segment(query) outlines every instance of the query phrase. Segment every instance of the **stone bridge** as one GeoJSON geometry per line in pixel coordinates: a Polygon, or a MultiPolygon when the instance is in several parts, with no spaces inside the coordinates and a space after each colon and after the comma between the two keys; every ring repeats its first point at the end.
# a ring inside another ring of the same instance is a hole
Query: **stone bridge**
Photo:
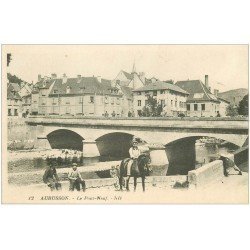
{"type": "MultiPolygon", "coordinates": [[[[150,144],[156,144],[169,145],[176,142],[183,143],[187,140],[200,138],[204,136],[221,139],[240,147],[244,144],[248,136],[248,122],[247,118],[159,118],[115,118],[71,117],[53,117],[35,116],[27,119],[26,123],[32,128],[37,139],[37,143],[38,147],[53,148],[69,148],[80,149],[84,148],[83,152],[85,157],[94,157],[102,155],[119,155],[126,156],[129,148],[132,137],[135,136],[150,144]]],[[[165,159],[159,151],[155,159],[156,163],[160,158],[165,159]]]]}

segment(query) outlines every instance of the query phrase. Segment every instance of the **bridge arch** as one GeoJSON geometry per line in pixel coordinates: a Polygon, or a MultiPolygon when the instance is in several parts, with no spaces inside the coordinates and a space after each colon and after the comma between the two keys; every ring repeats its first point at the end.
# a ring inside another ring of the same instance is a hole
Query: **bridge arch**
{"type": "Polygon", "coordinates": [[[168,175],[185,174],[189,171],[194,169],[197,164],[202,164],[207,163],[217,158],[220,152],[225,151],[228,149],[235,150],[240,147],[234,143],[225,140],[216,136],[206,136],[202,135],[197,135],[187,136],[180,138],[168,143],[165,145],[169,163],[168,175]],[[219,148],[213,144],[209,147],[199,146],[195,145],[196,141],[205,137],[219,139],[221,139],[225,141],[224,146],[219,146],[219,148]]]}
{"type": "Polygon", "coordinates": [[[58,130],[54,130],[48,134],[47,133],[47,138],[49,142],[52,149],[70,149],[77,150],[81,151],[83,147],[83,143],[82,142],[84,139],[80,134],[76,132],[69,129],[56,129],[58,130]]]}
{"type": "MultiPolygon", "coordinates": [[[[132,138],[137,135],[135,135],[130,133],[122,132],[111,132],[97,138],[96,141],[97,146],[100,154],[101,160],[120,160],[129,157],[129,149],[131,146],[131,142],[132,138]]],[[[142,141],[142,140],[143,139],[139,138],[138,139],[142,141]]]]}

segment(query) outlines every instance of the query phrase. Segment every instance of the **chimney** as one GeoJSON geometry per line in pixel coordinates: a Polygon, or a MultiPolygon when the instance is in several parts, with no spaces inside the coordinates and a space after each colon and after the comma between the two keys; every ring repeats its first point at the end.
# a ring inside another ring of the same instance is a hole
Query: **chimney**
{"type": "Polygon", "coordinates": [[[81,75],[77,75],[77,83],[80,83],[81,81],[81,75]]]}
{"type": "Polygon", "coordinates": [[[51,75],[51,79],[56,79],[57,78],[57,74],[53,73],[51,75]]]}
{"type": "Polygon", "coordinates": [[[99,82],[101,83],[101,76],[98,76],[96,77],[99,82]]]}
{"type": "Polygon", "coordinates": [[[144,85],[145,83],[145,73],[144,72],[140,72],[139,74],[140,78],[143,83],[144,85]]]}
{"type": "Polygon", "coordinates": [[[209,88],[208,77],[208,75],[205,75],[205,85],[208,89],[209,88]]]}
{"type": "Polygon", "coordinates": [[[40,82],[42,78],[40,73],[39,75],[38,73],[38,81],[40,82]]]}
{"type": "Polygon", "coordinates": [[[218,96],[219,90],[218,89],[214,89],[214,94],[217,98],[218,96]]]}
{"type": "Polygon", "coordinates": [[[62,79],[62,83],[65,84],[67,81],[67,76],[64,72],[62,79]]]}

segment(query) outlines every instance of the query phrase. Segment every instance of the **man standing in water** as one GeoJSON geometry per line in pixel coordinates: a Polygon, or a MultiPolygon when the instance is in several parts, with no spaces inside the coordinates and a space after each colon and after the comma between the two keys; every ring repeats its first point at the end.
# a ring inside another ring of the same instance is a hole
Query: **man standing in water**
{"type": "Polygon", "coordinates": [[[80,191],[80,184],[82,187],[82,189],[85,193],[86,188],[85,181],[82,179],[81,174],[78,170],[77,168],[77,164],[75,163],[72,164],[72,169],[69,173],[68,176],[69,182],[70,180],[70,185],[69,189],[70,191],[74,191],[75,186],[77,190],[80,191]]]}
{"type": "Polygon", "coordinates": [[[61,183],[60,185],[59,180],[56,169],[55,167],[56,163],[55,161],[51,161],[49,166],[46,170],[43,176],[43,181],[50,187],[51,191],[56,190],[54,189],[58,190],[61,189],[61,183]]]}

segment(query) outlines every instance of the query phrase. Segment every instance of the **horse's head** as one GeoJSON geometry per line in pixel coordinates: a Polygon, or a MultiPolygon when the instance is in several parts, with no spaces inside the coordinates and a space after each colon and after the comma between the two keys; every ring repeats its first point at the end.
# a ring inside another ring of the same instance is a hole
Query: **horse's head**
{"type": "Polygon", "coordinates": [[[139,169],[143,171],[146,175],[148,175],[150,170],[149,167],[149,165],[151,162],[150,156],[147,154],[141,154],[138,159],[138,165],[139,169]]]}

